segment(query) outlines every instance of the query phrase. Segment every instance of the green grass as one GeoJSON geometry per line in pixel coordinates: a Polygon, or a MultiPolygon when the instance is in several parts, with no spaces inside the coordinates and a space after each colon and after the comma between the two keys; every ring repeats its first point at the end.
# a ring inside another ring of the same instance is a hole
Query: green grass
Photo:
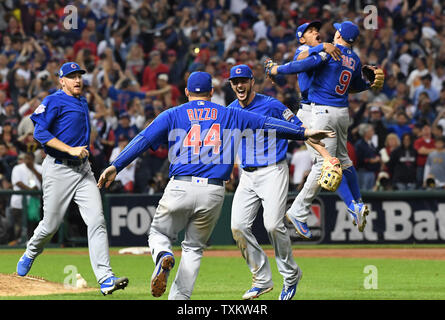
{"type": "MultiPolygon", "coordinates": [[[[302,258],[294,257],[303,271],[303,278],[299,285],[295,300],[397,300],[401,299],[438,300],[445,299],[445,261],[424,260],[335,258],[302,258]],[[364,289],[364,282],[368,274],[363,273],[366,265],[374,265],[377,269],[377,281],[378,289],[364,289]]],[[[241,296],[251,285],[251,274],[242,257],[204,257],[192,297],[193,300],[239,300],[241,296]]],[[[127,276],[130,280],[129,286],[123,291],[117,291],[106,300],[153,300],[149,288],[149,282],[154,266],[151,256],[111,255],[111,264],[115,273],[119,276],[127,276]]],[[[75,266],[91,287],[98,287],[91,268],[88,254],[73,254],[63,253],[69,250],[87,253],[87,248],[68,249],[47,249],[35,262],[29,274],[39,276],[51,281],[63,283],[68,274],[64,273],[64,268],[68,265],[75,266]]],[[[98,289],[92,292],[63,294],[44,296],[19,297],[19,299],[34,300],[42,299],[75,300],[79,299],[94,300],[104,300],[98,289]]],[[[15,271],[16,264],[21,255],[22,250],[0,250],[0,273],[11,273],[15,271]]],[[[273,274],[274,290],[260,297],[259,300],[276,300],[282,288],[282,278],[277,269],[274,258],[269,258],[273,274]]],[[[170,285],[174,278],[176,271],[176,266],[170,276],[166,294],[155,300],[166,300],[170,285]]],[[[9,297],[0,297],[0,299],[18,299],[9,297]]],[[[305,249],[311,246],[300,246],[305,249]]],[[[180,257],[176,263],[178,267],[180,257]]]]}

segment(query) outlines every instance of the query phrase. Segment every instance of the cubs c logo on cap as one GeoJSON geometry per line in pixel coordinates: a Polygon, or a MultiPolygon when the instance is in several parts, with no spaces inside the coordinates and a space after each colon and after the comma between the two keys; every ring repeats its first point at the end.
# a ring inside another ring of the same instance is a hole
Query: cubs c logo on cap
{"type": "Polygon", "coordinates": [[[235,71],[236,74],[239,74],[243,71],[239,68],[237,68],[235,71]]]}
{"type": "Polygon", "coordinates": [[[74,69],[76,69],[76,65],[75,64],[71,64],[71,68],[74,69]]]}

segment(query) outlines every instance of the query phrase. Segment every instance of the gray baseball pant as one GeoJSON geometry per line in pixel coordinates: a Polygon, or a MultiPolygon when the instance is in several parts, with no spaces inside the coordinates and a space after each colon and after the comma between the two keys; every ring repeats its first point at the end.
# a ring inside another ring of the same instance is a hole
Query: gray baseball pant
{"type": "Polygon", "coordinates": [[[163,251],[172,253],[172,245],[177,239],[179,232],[185,229],[185,236],[181,244],[182,254],[175,278],[171,286],[168,298],[170,300],[189,300],[191,296],[199,271],[203,252],[220,215],[223,203],[225,190],[224,186],[203,183],[205,179],[199,178],[200,182],[176,180],[172,178],[169,182],[159,203],[149,231],[148,243],[151,250],[153,260],[156,264],[156,259],[159,253],[163,251]]]}
{"type": "Polygon", "coordinates": [[[251,172],[242,171],[239,184],[235,193],[232,206],[231,223],[232,234],[253,275],[253,285],[260,288],[273,287],[272,275],[268,257],[262,249],[252,232],[252,226],[261,205],[263,206],[263,215],[264,225],[271,243],[274,248],[277,266],[284,279],[284,285],[291,286],[297,282],[298,266],[293,258],[290,238],[284,223],[284,215],[286,208],[289,178],[289,173],[287,164],[285,160],[251,172]]]}
{"type": "MultiPolygon", "coordinates": [[[[341,162],[342,168],[347,168],[353,164],[348,155],[347,148],[347,138],[349,122],[349,111],[347,107],[340,107],[324,106],[311,104],[312,112],[310,119],[310,123],[309,127],[313,129],[331,130],[336,132],[336,137],[323,139],[322,141],[330,155],[338,158],[341,162]]],[[[320,154],[311,148],[315,157],[315,162],[302,189],[297,196],[288,212],[302,222],[306,222],[310,214],[310,209],[313,201],[320,191],[322,189],[317,182],[321,174],[322,165],[324,160],[320,154]]]]}
{"type": "Polygon", "coordinates": [[[30,258],[34,259],[43,251],[45,246],[55,234],[63,221],[66,212],[69,205],[73,199],[78,206],[81,216],[87,226],[87,231],[90,261],[96,278],[99,283],[114,275],[110,266],[108,238],[102,205],[101,196],[88,160],[79,166],[68,166],[64,164],[57,164],[54,157],[47,155],[43,162],[42,168],[43,212],[44,210],[43,218],[34,231],[33,235],[27,244],[26,255],[30,258]]]}

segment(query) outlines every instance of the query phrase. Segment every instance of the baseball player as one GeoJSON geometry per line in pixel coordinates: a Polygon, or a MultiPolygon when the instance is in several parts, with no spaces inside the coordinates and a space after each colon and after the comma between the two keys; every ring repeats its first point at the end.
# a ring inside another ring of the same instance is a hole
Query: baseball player
{"type": "Polygon", "coordinates": [[[185,300],[190,299],[200,266],[203,251],[220,214],[225,192],[224,181],[229,180],[234,161],[234,151],[242,136],[248,134],[249,130],[275,130],[277,137],[295,139],[302,139],[313,136],[316,140],[333,135],[330,131],[313,131],[291,123],[233,108],[227,108],[211,102],[213,91],[211,77],[207,72],[193,72],[188,79],[185,93],[189,101],[179,106],[164,111],[146,128],[135,137],[102,174],[97,185],[108,187],[120,171],[148,148],[156,149],[161,143],[168,143],[170,166],[169,172],[170,180],[160,201],[149,232],[148,241],[155,266],[151,280],[151,294],[159,298],[165,291],[170,270],[174,267],[175,261],[172,250],[172,244],[181,230],[185,229],[185,236],[182,244],[182,254],[176,277],[171,287],[168,299],[175,300],[185,300]]]}
{"type": "Polygon", "coordinates": [[[125,288],[129,282],[126,277],[116,278],[110,266],[108,238],[101,200],[101,196],[88,160],[89,152],[90,129],[88,104],[85,98],[81,96],[83,83],[82,76],[85,72],[77,63],[69,62],[62,65],[59,72],[59,80],[61,89],[46,97],[36,109],[31,118],[35,126],[34,137],[42,144],[47,155],[44,160],[42,166],[44,216],[27,245],[26,251],[17,264],[17,274],[24,277],[29,271],[34,261],[57,231],[63,219],[71,200],[75,201],[79,208],[80,213],[87,226],[90,261],[101,291],[103,295],[111,294],[116,290],[125,288]]]}
{"type": "MultiPolygon", "coordinates": [[[[231,227],[234,238],[253,275],[254,282],[251,288],[243,295],[243,299],[253,299],[273,289],[272,273],[267,256],[258,243],[251,229],[259,208],[262,204],[264,225],[274,249],[279,272],[283,275],[284,284],[278,300],[289,300],[293,297],[302,274],[301,270],[293,259],[291,244],[283,219],[286,208],[289,180],[289,172],[286,159],[286,155],[288,144],[287,139],[269,140],[267,135],[261,143],[265,147],[258,150],[256,145],[242,143],[238,152],[242,169],[239,183],[233,199],[231,218],[231,227]]],[[[241,109],[301,125],[300,119],[294,115],[292,111],[276,99],[254,91],[254,80],[252,70],[246,65],[237,65],[231,68],[229,80],[231,87],[237,98],[227,107],[241,109]]],[[[298,64],[310,66],[313,62],[307,61],[298,64]]],[[[253,138],[257,142],[263,139],[260,135],[253,138]]]]}
{"type": "MultiPolygon", "coordinates": [[[[366,224],[366,215],[370,212],[362,200],[355,169],[347,153],[346,145],[347,141],[347,130],[349,125],[348,96],[349,89],[358,92],[373,88],[379,89],[380,83],[371,84],[363,79],[361,74],[362,68],[360,60],[352,50],[352,44],[359,35],[359,28],[351,22],[347,21],[340,24],[333,24],[337,31],[334,38],[334,43],[341,51],[341,61],[337,61],[333,56],[329,57],[316,68],[312,72],[308,87],[308,101],[311,107],[303,105],[301,109],[312,110],[309,117],[310,127],[319,128],[319,127],[330,128],[337,132],[337,138],[326,140],[326,148],[329,153],[339,158],[342,165],[344,177],[338,189],[338,193],[348,207],[348,211],[353,218],[353,223],[358,226],[359,231],[363,231],[366,224]]],[[[315,154],[315,163],[302,190],[287,213],[287,217],[291,220],[297,231],[302,237],[310,239],[312,235],[306,223],[312,202],[320,190],[317,180],[320,176],[323,159],[315,154]]],[[[275,68],[269,72],[272,76],[277,73],[293,73],[295,61],[286,65],[275,68]]],[[[320,44],[307,50],[307,54],[318,53],[320,49],[320,44]]],[[[376,75],[382,71],[373,71],[376,75]]]]}

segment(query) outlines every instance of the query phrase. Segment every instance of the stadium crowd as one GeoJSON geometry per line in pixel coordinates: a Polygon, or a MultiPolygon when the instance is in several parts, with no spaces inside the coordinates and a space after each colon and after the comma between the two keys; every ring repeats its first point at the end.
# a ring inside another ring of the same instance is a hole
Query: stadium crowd
{"type": "MultiPolygon", "coordinates": [[[[96,178],[138,132],[144,128],[162,111],[184,102],[185,81],[191,72],[200,70],[212,73],[215,92],[212,101],[226,106],[236,98],[227,80],[231,66],[247,63],[254,71],[256,91],[275,97],[296,112],[299,104],[298,78],[293,75],[277,79],[278,86],[265,77],[261,60],[266,55],[281,64],[291,61],[298,45],[294,36],[297,25],[319,19],[323,24],[319,32],[323,41],[330,42],[334,34],[333,22],[352,21],[360,26],[361,36],[354,48],[364,64],[372,64],[384,69],[386,80],[382,91],[349,95],[351,121],[348,148],[358,172],[362,190],[395,190],[443,188],[445,184],[445,19],[445,1],[429,0],[354,1],[350,0],[299,1],[219,0],[196,1],[146,0],[30,0],[5,0],[0,3],[0,161],[1,189],[27,190],[40,188],[39,169],[45,155],[41,146],[33,137],[33,123],[29,118],[45,96],[58,89],[58,69],[64,62],[75,61],[88,72],[84,76],[84,93],[89,103],[92,127],[90,149],[90,158],[96,178]],[[376,5],[378,29],[364,28],[369,13],[363,10],[369,4],[376,5]]],[[[110,192],[132,192],[153,193],[162,192],[168,180],[168,149],[162,145],[157,151],[150,150],[120,173],[110,192]]],[[[291,191],[299,190],[311,166],[311,158],[302,142],[291,142],[288,151],[291,174],[291,191]]],[[[232,180],[226,185],[227,191],[234,191],[237,185],[237,169],[235,165],[232,180]]],[[[4,201],[2,207],[11,205],[4,201]]]]}

